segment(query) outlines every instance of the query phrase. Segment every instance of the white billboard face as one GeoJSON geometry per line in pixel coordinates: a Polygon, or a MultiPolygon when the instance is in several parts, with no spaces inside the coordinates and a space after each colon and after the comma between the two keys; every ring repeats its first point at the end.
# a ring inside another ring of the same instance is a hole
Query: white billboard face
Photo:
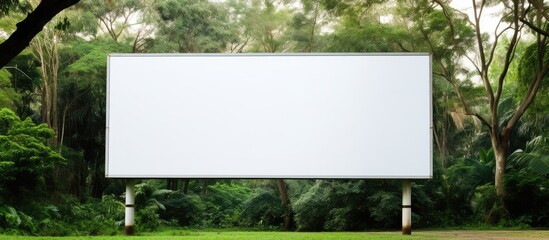
{"type": "Polygon", "coordinates": [[[108,75],[106,176],[116,178],[432,178],[431,138],[431,60],[428,54],[388,55],[137,55],[109,55],[108,75]]]}

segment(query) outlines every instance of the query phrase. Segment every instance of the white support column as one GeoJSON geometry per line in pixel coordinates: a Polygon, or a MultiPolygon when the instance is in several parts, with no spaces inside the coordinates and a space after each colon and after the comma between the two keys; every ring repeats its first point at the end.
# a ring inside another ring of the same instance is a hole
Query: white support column
{"type": "Polygon", "coordinates": [[[402,234],[405,235],[411,235],[411,185],[410,180],[403,180],[402,191],[402,234]]]}
{"type": "Polygon", "coordinates": [[[126,196],[125,205],[125,235],[133,235],[134,233],[135,221],[135,180],[133,179],[126,179],[126,191],[125,198],[126,196]]]}

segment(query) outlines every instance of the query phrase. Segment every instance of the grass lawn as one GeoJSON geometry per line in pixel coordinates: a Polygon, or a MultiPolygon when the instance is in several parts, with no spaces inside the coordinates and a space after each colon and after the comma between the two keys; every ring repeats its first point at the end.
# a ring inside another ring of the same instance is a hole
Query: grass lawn
{"type": "Polygon", "coordinates": [[[232,231],[218,230],[220,231],[210,230],[206,231],[194,230],[166,230],[152,233],[141,233],[137,236],[130,237],[122,236],[67,237],[43,237],[13,236],[1,235],[0,240],[49,240],[72,239],[114,240],[119,239],[152,240],[156,239],[165,240],[185,239],[194,240],[212,240],[216,239],[239,240],[245,239],[272,240],[314,240],[312,239],[327,240],[343,239],[347,240],[394,239],[493,239],[549,239],[549,231],[529,230],[462,230],[440,231],[419,231],[415,232],[410,236],[404,236],[399,232],[324,232],[318,233],[290,232],[232,231]]]}

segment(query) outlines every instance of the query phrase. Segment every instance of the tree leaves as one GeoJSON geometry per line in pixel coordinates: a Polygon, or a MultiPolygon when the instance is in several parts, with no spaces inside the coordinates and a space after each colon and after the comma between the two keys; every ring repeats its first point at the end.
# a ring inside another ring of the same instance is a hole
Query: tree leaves
{"type": "Polygon", "coordinates": [[[516,151],[510,155],[509,160],[513,162],[522,168],[525,168],[543,176],[549,176],[549,137],[545,136],[538,136],[533,139],[527,143],[525,151],[520,150],[516,151]]]}
{"type": "Polygon", "coordinates": [[[157,3],[156,8],[162,21],[159,24],[159,28],[156,44],[157,51],[164,52],[196,53],[201,52],[220,52],[224,49],[232,34],[228,29],[227,12],[215,4],[205,0],[162,0],[157,3]]]}
{"type": "Polygon", "coordinates": [[[64,159],[57,153],[51,149],[46,145],[46,141],[54,135],[54,131],[50,129],[44,124],[35,125],[29,118],[22,121],[10,109],[2,108],[0,111],[0,172],[1,179],[0,184],[0,196],[4,197],[8,196],[8,201],[16,205],[21,202],[12,202],[20,197],[21,191],[25,189],[30,190],[38,188],[43,182],[43,173],[62,163],[64,159]],[[5,191],[8,191],[8,195],[5,191]]]}

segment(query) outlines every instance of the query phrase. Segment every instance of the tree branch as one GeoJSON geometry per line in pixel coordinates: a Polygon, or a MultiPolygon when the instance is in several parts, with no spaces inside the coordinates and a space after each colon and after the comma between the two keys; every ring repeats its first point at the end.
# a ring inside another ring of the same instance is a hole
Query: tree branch
{"type": "Polygon", "coordinates": [[[63,10],[79,2],[79,0],[42,0],[38,6],[22,21],[17,24],[17,29],[11,34],[9,38],[0,44],[0,68],[4,66],[28,46],[30,42],[54,16],[63,10]]]}
{"type": "Polygon", "coordinates": [[[488,79],[488,66],[486,61],[486,57],[484,52],[484,48],[483,44],[482,35],[480,31],[480,20],[482,12],[484,5],[484,0],[481,5],[480,11],[478,10],[476,5],[475,0],[472,0],[473,4],[474,16],[475,21],[473,25],[475,30],[476,35],[479,54],[481,64],[480,68],[481,72],[481,78],[483,82],[486,92],[489,98],[491,110],[494,106],[494,94],[490,83],[488,79]]]}
{"type": "Polygon", "coordinates": [[[518,3],[514,0],[514,5],[513,12],[514,20],[513,18],[514,32],[511,41],[509,44],[505,57],[504,64],[503,68],[498,80],[498,84],[495,97],[494,103],[494,107],[492,111],[495,118],[497,115],[497,106],[501,97],[502,92],[503,88],[503,83],[508,72],[511,62],[513,58],[513,54],[515,51],[518,39],[518,35],[520,31],[518,16],[518,3]]]}
{"type": "Polygon", "coordinates": [[[538,33],[543,35],[547,37],[549,37],[549,32],[542,29],[536,26],[528,21],[524,18],[520,18],[519,20],[523,23],[525,24],[533,30],[538,33]]]}
{"type": "Polygon", "coordinates": [[[538,72],[535,79],[531,84],[528,91],[526,99],[523,101],[517,110],[513,115],[509,121],[506,126],[506,129],[511,129],[518,121],[522,116],[528,107],[530,106],[534,99],[538,91],[541,84],[541,80],[548,74],[549,70],[549,65],[547,65],[543,71],[538,72]]]}
{"type": "Polygon", "coordinates": [[[544,8],[543,1],[528,0],[528,1],[531,5],[535,7],[539,14],[544,17],[546,21],[549,21],[549,15],[548,13],[544,11],[544,8]]]}
{"type": "Polygon", "coordinates": [[[503,18],[499,18],[501,19],[499,20],[495,30],[494,31],[494,43],[492,47],[488,58],[488,62],[487,65],[490,65],[493,59],[497,45],[499,39],[503,33],[509,29],[510,29],[510,26],[504,29],[499,33],[497,33],[497,30],[502,22],[503,18]]]}
{"type": "Polygon", "coordinates": [[[488,127],[489,131],[492,132],[492,129],[490,123],[483,118],[483,117],[479,115],[481,114],[475,113],[467,113],[467,112],[464,114],[476,117],[480,122],[481,120],[481,123],[487,127],[488,127]]]}

